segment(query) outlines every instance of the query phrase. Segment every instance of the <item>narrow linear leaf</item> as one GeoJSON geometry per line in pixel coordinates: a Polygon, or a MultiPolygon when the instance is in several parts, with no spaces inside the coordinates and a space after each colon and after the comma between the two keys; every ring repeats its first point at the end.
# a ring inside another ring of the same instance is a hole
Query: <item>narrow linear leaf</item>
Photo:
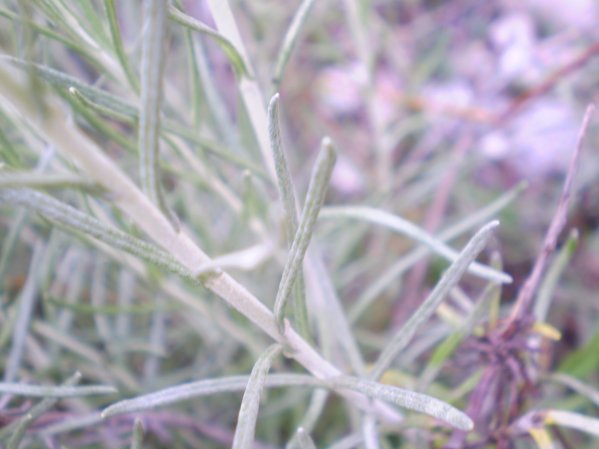
{"type": "Polygon", "coordinates": [[[283,330],[284,320],[284,310],[292,288],[302,264],[319,213],[323,203],[336,158],[335,151],[329,138],[325,138],[322,143],[322,147],[314,167],[309,185],[305,203],[300,220],[281,280],[275,301],[274,312],[279,328],[283,330]]]}
{"type": "Polygon", "coordinates": [[[539,449],[555,449],[555,446],[552,441],[551,436],[546,427],[532,427],[527,430],[539,449]]]}
{"type": "MultiPolygon", "coordinates": [[[[208,89],[204,84],[200,66],[203,62],[199,53],[198,44],[195,39],[191,29],[187,29],[183,31],[188,74],[188,80],[191,96],[190,100],[191,106],[190,117],[193,128],[199,128],[202,120],[201,115],[206,103],[210,103],[208,89]]],[[[177,7],[181,8],[182,4],[181,0],[176,0],[175,3],[177,7]]],[[[210,104],[207,109],[212,110],[212,105],[210,104]]],[[[169,18],[171,17],[169,10],[169,18]]]]}
{"type": "Polygon", "coordinates": [[[29,67],[35,68],[41,78],[53,85],[64,89],[75,88],[92,101],[128,117],[137,117],[138,112],[136,108],[126,103],[117,97],[100,89],[90,86],[79,79],[65,73],[37,63],[28,63],[18,58],[7,55],[0,55],[0,61],[7,61],[14,65],[20,69],[25,70],[29,67]]]}
{"type": "Polygon", "coordinates": [[[545,416],[545,423],[563,426],[567,427],[599,437],[599,419],[573,412],[561,410],[547,410],[545,416]]]}
{"type": "Polygon", "coordinates": [[[117,229],[110,227],[70,206],[42,193],[24,189],[9,189],[0,191],[0,203],[5,202],[24,206],[37,212],[73,233],[82,233],[97,239],[115,248],[122,250],[165,269],[186,279],[198,282],[190,271],[161,249],[151,244],[131,236],[117,229]]]}
{"type": "Polygon", "coordinates": [[[407,345],[418,329],[434,312],[437,307],[443,300],[448,292],[457,284],[467,268],[482,250],[490,237],[492,231],[500,222],[494,221],[483,227],[470,241],[442,277],[428,297],[418,309],[411,316],[406,323],[394,336],[379,357],[370,375],[370,379],[378,379],[393,362],[395,358],[407,345]]]}
{"type": "MultiPolygon", "coordinates": [[[[9,229],[5,231],[5,237],[0,248],[0,279],[5,279],[6,272],[9,267],[9,263],[12,259],[13,252],[15,249],[19,240],[20,234],[25,225],[28,221],[28,214],[26,210],[20,210],[15,216],[11,224],[9,229]]],[[[7,286],[3,286],[0,291],[4,290],[7,286]]],[[[1,335],[0,337],[0,343],[2,340],[1,335]]]]}
{"type": "MultiPolygon", "coordinates": [[[[323,389],[319,389],[312,392],[308,407],[302,419],[300,428],[302,429],[304,433],[309,435],[319,421],[325,407],[327,399],[329,398],[330,392],[323,389]]],[[[297,432],[286,445],[286,449],[292,449],[298,446],[296,443],[299,437],[298,432],[297,432]]]]}
{"type": "MultiPolygon", "coordinates": [[[[272,97],[268,110],[270,144],[274,159],[277,184],[284,214],[283,220],[285,233],[289,250],[292,249],[294,236],[296,235],[298,227],[297,208],[297,203],[295,195],[295,189],[292,182],[290,173],[281,141],[281,137],[279,121],[279,94],[277,93],[272,97]]],[[[293,294],[294,316],[296,324],[301,334],[306,338],[309,334],[309,329],[305,297],[305,284],[303,270],[298,270],[297,279],[293,284],[293,294]]]]}
{"type": "Polygon", "coordinates": [[[593,388],[580,380],[565,374],[557,373],[549,376],[548,379],[566,386],[570,388],[578,393],[582,396],[587,398],[595,403],[599,408],[599,390],[593,388]]]}
{"type": "Polygon", "coordinates": [[[382,384],[368,380],[349,377],[341,376],[330,381],[337,388],[349,388],[364,394],[371,398],[384,400],[405,408],[430,415],[447,423],[456,428],[463,430],[471,430],[473,427],[473,422],[466,414],[446,403],[430,396],[388,385],[382,384]]]}
{"type": "Polygon", "coordinates": [[[499,285],[495,283],[490,282],[477,300],[473,309],[461,319],[459,327],[440,343],[436,347],[429,358],[428,362],[420,378],[419,385],[420,389],[432,382],[439,372],[445,362],[452,356],[463,340],[475,330],[478,323],[482,321],[485,314],[489,310],[491,302],[495,299],[495,291],[499,289],[499,285]]]}
{"type": "Polygon", "coordinates": [[[116,128],[107,118],[111,118],[136,126],[133,120],[118,113],[113,112],[104,107],[90,101],[84,96],[74,87],[68,89],[68,95],[64,95],[65,100],[70,104],[74,115],[82,117],[87,124],[93,128],[107,140],[113,141],[133,154],[137,153],[137,144],[133,137],[128,133],[124,133],[116,128]]]}
{"type": "Polygon", "coordinates": [[[242,56],[232,43],[224,36],[217,31],[207,26],[201,22],[183,12],[171,5],[169,8],[169,17],[176,22],[190,29],[205,35],[214,40],[221,48],[231,63],[237,75],[248,77],[249,73],[242,56]]]}
{"type": "MultiPolygon", "coordinates": [[[[144,364],[144,381],[147,385],[153,383],[160,372],[161,362],[160,358],[164,358],[166,353],[166,345],[165,341],[167,324],[166,323],[166,316],[159,307],[157,307],[152,317],[149,339],[149,344],[153,351],[153,354],[146,358],[144,364]]],[[[157,295],[154,300],[157,305],[161,304],[165,302],[161,295],[157,295]]]]}
{"type": "Polygon", "coordinates": [[[279,119],[279,95],[277,92],[272,98],[269,104],[268,110],[270,143],[275,165],[277,180],[277,184],[281,201],[283,206],[284,215],[285,231],[290,246],[295,235],[298,226],[297,209],[297,202],[294,188],[284,151],[282,146],[279,119]]]}
{"type": "Polygon", "coordinates": [[[78,2],[80,8],[75,8],[69,4],[68,0],[59,0],[59,3],[62,3],[63,7],[61,12],[63,16],[65,12],[68,10],[74,22],[78,22],[89,36],[89,38],[93,40],[97,46],[103,50],[109,47],[110,43],[110,39],[103,22],[104,16],[94,4],[90,1],[84,1],[78,2]]]}
{"type": "MultiPolygon", "coordinates": [[[[107,303],[107,290],[106,286],[107,260],[103,255],[98,255],[95,259],[91,283],[91,303],[93,307],[100,308],[104,307],[107,303]]],[[[113,327],[111,321],[108,317],[102,314],[97,314],[93,316],[97,335],[107,347],[109,345],[113,337],[113,327]]]]}
{"type": "MultiPolygon", "coordinates": [[[[446,403],[430,396],[367,380],[346,376],[342,376],[326,379],[318,379],[310,375],[292,374],[274,374],[266,377],[263,383],[264,388],[292,387],[324,388],[338,392],[347,389],[361,393],[373,399],[380,399],[408,409],[421,412],[442,420],[460,429],[468,430],[472,428],[472,421],[465,414],[446,403]]],[[[139,412],[190,400],[199,397],[225,393],[238,392],[246,390],[249,380],[249,376],[232,376],[227,378],[208,379],[167,388],[162,390],[118,402],[104,409],[101,416],[104,419],[121,414],[139,412]]]]}
{"type": "Polygon", "coordinates": [[[10,394],[16,396],[50,398],[61,398],[78,397],[98,395],[109,395],[117,393],[117,389],[111,386],[101,385],[88,385],[79,387],[69,386],[43,386],[14,383],[6,383],[0,382],[0,393],[10,394]]]}
{"type": "MultiPolygon", "coordinates": [[[[111,405],[102,412],[102,417],[105,418],[116,415],[154,409],[160,407],[193,399],[199,397],[225,393],[244,391],[248,384],[249,376],[233,376],[215,379],[207,379],[175,386],[151,393],[124,400],[111,405]]],[[[324,387],[329,387],[321,381],[309,375],[291,374],[276,374],[267,376],[264,386],[270,388],[274,387],[293,386],[324,387]]]]}
{"type": "Polygon", "coordinates": [[[39,24],[34,21],[26,19],[19,14],[17,14],[12,11],[2,8],[0,8],[0,15],[8,19],[16,21],[30,27],[38,33],[63,44],[75,51],[81,54],[86,54],[86,49],[80,45],[80,43],[74,41],[54,31],[48,27],[39,24]]]}
{"type": "MultiPolygon", "coordinates": [[[[47,397],[32,407],[28,411],[23,417],[0,429],[0,440],[8,435],[12,435],[8,443],[7,448],[12,448],[17,449],[28,428],[32,425],[34,421],[53,407],[59,399],[55,397],[47,397]]],[[[63,383],[63,387],[72,387],[77,384],[78,384],[82,377],[81,373],[77,372],[63,383]]]]}
{"type": "Polygon", "coordinates": [[[509,205],[523,193],[528,187],[528,183],[524,181],[519,183],[514,187],[504,193],[487,205],[440,232],[438,238],[443,241],[452,239],[474,228],[482,225],[491,219],[496,217],[496,215],[509,205]]]}
{"type": "Polygon", "coordinates": [[[26,340],[35,307],[39,297],[38,293],[39,285],[38,275],[45,251],[45,245],[39,240],[35,245],[33,251],[26,281],[19,295],[19,300],[18,311],[12,334],[12,342],[10,351],[5,361],[4,370],[4,382],[10,382],[16,378],[20,368],[24,352],[26,340]]]}
{"type": "MultiPolygon", "coordinates": [[[[74,110],[81,115],[91,124],[127,148],[129,148],[128,141],[121,137],[120,140],[114,137],[115,131],[108,126],[99,126],[97,115],[101,115],[123,123],[136,126],[137,122],[137,112],[133,115],[128,115],[124,112],[113,109],[91,100],[74,86],[69,86],[68,91],[71,98],[67,97],[71,104],[74,110]],[[127,144],[124,143],[126,140],[127,144]]],[[[136,145],[132,149],[137,150],[136,145]]]]}
{"type": "Polygon", "coordinates": [[[319,332],[323,347],[323,351],[326,351],[328,356],[332,357],[334,350],[341,349],[352,370],[361,377],[365,375],[365,366],[363,358],[352,329],[345,315],[345,311],[340,299],[336,292],[335,287],[317,247],[314,247],[308,255],[309,261],[306,268],[306,274],[310,284],[314,286],[319,297],[320,304],[314,304],[316,322],[319,327],[319,332]],[[335,317],[334,321],[329,320],[331,316],[335,317]]]}
{"type": "Polygon", "coordinates": [[[130,447],[132,449],[141,449],[145,432],[145,429],[142,421],[138,418],[136,418],[134,424],[132,435],[132,439],[130,447]]]}
{"type": "Polygon", "coordinates": [[[159,206],[163,213],[169,218],[174,228],[178,230],[179,226],[178,220],[172,211],[167,206],[162,189],[160,177],[160,147],[161,113],[164,68],[166,59],[167,21],[167,3],[163,0],[149,0],[146,2],[142,51],[141,76],[141,100],[139,112],[139,125],[138,146],[140,162],[140,179],[142,188],[152,201],[159,206]]]}
{"type": "Polygon", "coordinates": [[[298,39],[302,28],[306,22],[307,17],[315,2],[314,0],[303,0],[295,13],[291,23],[287,29],[281,48],[278,55],[273,80],[274,84],[278,86],[281,82],[286,65],[298,39]]]}
{"type": "Polygon", "coordinates": [[[253,368],[244,393],[238,416],[237,426],[235,432],[232,447],[234,449],[251,449],[254,443],[255,431],[261,396],[265,381],[273,359],[282,351],[282,346],[278,344],[273,344],[260,356],[253,368]]]}
{"type": "Polygon", "coordinates": [[[100,186],[78,176],[70,174],[44,174],[33,171],[34,172],[22,172],[0,173],[0,188],[14,188],[25,187],[41,189],[53,189],[76,188],[86,190],[100,190],[100,186]]]}
{"type": "Polygon", "coordinates": [[[568,265],[578,245],[579,237],[579,232],[574,228],[570,233],[565,243],[559,251],[549,268],[539,288],[539,291],[535,301],[533,310],[536,320],[543,322],[546,320],[547,314],[558,282],[563,272],[568,265]]]}
{"type": "Polygon", "coordinates": [[[84,429],[98,424],[102,424],[102,419],[99,412],[94,411],[75,416],[74,415],[67,420],[63,420],[56,423],[45,426],[43,430],[39,432],[41,437],[48,437],[74,431],[75,430],[84,429]]]}
{"type": "Polygon", "coordinates": [[[114,0],[105,0],[104,4],[108,20],[112,41],[116,55],[118,59],[130,85],[136,92],[139,91],[139,82],[135,74],[132,69],[124,48],[117,17],[115,2],[114,0]]]}
{"type": "Polygon", "coordinates": [[[361,432],[354,432],[343,438],[339,440],[335,443],[327,447],[327,449],[352,449],[360,446],[363,441],[363,437],[361,432]]]}
{"type": "Polygon", "coordinates": [[[9,440],[7,444],[6,449],[19,449],[20,444],[25,435],[28,428],[32,423],[32,418],[28,415],[24,416],[19,422],[20,425],[16,427],[9,440]]]}
{"type": "Polygon", "coordinates": [[[310,435],[305,431],[303,427],[299,427],[296,432],[296,435],[297,439],[300,449],[317,449],[310,435]]]}
{"type": "Polygon", "coordinates": [[[599,352],[599,328],[596,331],[584,345],[569,353],[559,365],[557,371],[582,379],[588,378],[591,374],[599,369],[599,357],[596,356],[599,352]]]}
{"type": "Polygon", "coordinates": [[[450,358],[466,336],[467,334],[462,330],[450,334],[439,344],[435,348],[427,363],[420,380],[420,385],[427,384],[431,382],[438,373],[445,361],[450,358]]]}
{"type": "MultiPolygon", "coordinates": [[[[349,207],[328,207],[323,209],[320,215],[322,219],[340,218],[340,217],[357,219],[374,223],[388,228],[396,232],[404,235],[426,246],[432,251],[438,254],[450,262],[454,262],[458,258],[458,253],[443,242],[412,223],[400,217],[381,210],[368,207],[358,206],[351,206],[349,207]]],[[[490,267],[474,262],[468,268],[469,272],[485,279],[501,283],[512,283],[512,278],[508,274],[498,271],[490,267]]]]}
{"type": "MultiPolygon", "coordinates": [[[[118,306],[115,308],[121,311],[120,312],[115,319],[115,333],[117,338],[126,339],[131,333],[131,327],[132,321],[130,315],[134,309],[141,310],[139,306],[133,307],[136,282],[135,275],[130,271],[124,267],[119,270],[118,285],[118,291],[117,295],[118,301],[118,306]]],[[[153,311],[155,304],[150,308],[153,311]]]]}
{"type": "Polygon", "coordinates": [[[151,314],[158,310],[162,312],[180,310],[180,307],[176,304],[170,304],[159,306],[155,304],[127,305],[128,306],[118,305],[107,305],[100,307],[96,307],[86,304],[71,303],[67,301],[57,299],[49,296],[45,301],[54,306],[74,312],[78,314],[93,315],[97,314],[108,315],[115,315],[118,323],[118,318],[127,317],[131,315],[144,315],[151,314]]]}

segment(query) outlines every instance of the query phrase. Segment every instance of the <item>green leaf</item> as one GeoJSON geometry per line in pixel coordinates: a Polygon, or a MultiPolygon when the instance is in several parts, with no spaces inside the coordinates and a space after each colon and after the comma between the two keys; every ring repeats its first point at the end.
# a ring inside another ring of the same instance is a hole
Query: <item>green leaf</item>
{"type": "Polygon", "coordinates": [[[167,205],[161,183],[160,166],[161,109],[163,92],[163,78],[166,59],[167,22],[166,17],[167,2],[163,0],[147,0],[146,4],[142,52],[141,75],[141,99],[139,113],[139,124],[138,147],[140,161],[140,179],[143,190],[168,218],[175,229],[179,230],[179,221],[175,214],[167,205]]]}
{"type": "Polygon", "coordinates": [[[207,26],[201,22],[177,9],[174,6],[170,6],[169,11],[169,15],[171,19],[184,26],[207,36],[213,39],[221,48],[231,63],[237,75],[240,76],[249,77],[249,72],[240,53],[228,39],[217,31],[207,26]]]}
{"type": "Polygon", "coordinates": [[[70,206],[42,193],[24,189],[9,189],[0,191],[0,203],[5,202],[25,206],[40,213],[45,217],[74,233],[82,233],[97,239],[115,248],[132,254],[182,277],[195,282],[199,282],[190,271],[178,262],[169,254],[160,248],[129,235],[124,232],[106,225],[94,218],[81,212],[70,206]]]}
{"type": "Polygon", "coordinates": [[[125,52],[116,13],[115,0],[104,0],[104,4],[107,15],[110,32],[115,53],[128,80],[130,85],[134,91],[139,91],[139,80],[131,68],[130,61],[125,52]]]}
{"type": "Polygon", "coordinates": [[[132,441],[130,447],[132,449],[142,449],[142,445],[145,431],[143,423],[139,418],[136,418],[134,424],[132,437],[132,441]]]}
{"type": "Polygon", "coordinates": [[[599,437],[599,419],[573,412],[561,410],[545,410],[545,422],[548,424],[552,424],[567,427],[599,437]]]}
{"type": "MultiPolygon", "coordinates": [[[[106,418],[121,414],[143,411],[191,400],[198,397],[207,396],[218,394],[245,391],[249,380],[249,376],[232,376],[213,379],[207,379],[166,388],[155,392],[120,401],[111,405],[102,411],[102,417],[106,418]]],[[[309,375],[289,374],[277,374],[267,376],[264,386],[269,387],[298,386],[327,387],[324,383],[309,375]]]]}
{"type": "Polygon", "coordinates": [[[301,29],[305,24],[309,14],[315,2],[314,0],[303,0],[295,13],[291,23],[287,29],[281,48],[278,55],[274,73],[273,82],[278,86],[282,80],[283,74],[292,51],[299,37],[301,29]]]}
{"type": "Polygon", "coordinates": [[[77,188],[84,190],[92,190],[101,191],[100,186],[78,176],[70,174],[51,173],[27,172],[13,172],[9,173],[0,173],[0,188],[11,188],[26,187],[40,189],[54,189],[77,188]]]}
{"type": "MultiPolygon", "coordinates": [[[[268,108],[269,126],[269,133],[271,148],[273,155],[279,195],[283,208],[283,214],[284,230],[287,241],[289,251],[291,251],[293,245],[293,241],[298,229],[297,204],[294,187],[281,141],[278,106],[279,94],[277,93],[272,98],[268,108]]],[[[301,334],[306,338],[310,335],[306,305],[305,294],[305,284],[303,270],[299,269],[297,273],[297,277],[293,285],[293,296],[294,316],[296,324],[301,334]]]]}
{"type": "Polygon", "coordinates": [[[396,356],[406,347],[421,325],[431,316],[450,290],[458,283],[467,268],[482,250],[490,237],[493,229],[498,226],[499,222],[495,221],[483,227],[470,241],[442,277],[428,297],[423,303],[410,317],[407,322],[392,338],[379,357],[370,375],[370,379],[378,379],[393,362],[396,356]]]}
{"type": "Polygon", "coordinates": [[[256,425],[260,402],[261,395],[268,372],[273,359],[281,352],[283,346],[276,344],[269,347],[259,358],[253,368],[245,390],[240,408],[232,446],[233,449],[251,449],[254,444],[255,429],[256,425]]]}
{"type": "Polygon", "coordinates": [[[330,140],[326,137],[322,143],[320,152],[313,170],[300,220],[281,279],[275,300],[274,313],[279,328],[283,333],[284,323],[284,310],[294,283],[303,265],[303,260],[311,238],[317,218],[323,203],[336,158],[335,151],[330,140]]]}
{"type": "MultiPolygon", "coordinates": [[[[430,250],[440,255],[450,262],[454,262],[458,258],[458,253],[441,241],[407,220],[400,217],[381,210],[368,207],[358,206],[349,206],[347,207],[328,207],[323,209],[320,215],[320,219],[343,218],[351,218],[366,221],[387,227],[416,241],[427,246],[430,250]]],[[[485,279],[501,283],[508,283],[512,282],[512,278],[507,274],[496,270],[490,267],[474,262],[468,269],[469,272],[485,279]]]]}
{"type": "Polygon", "coordinates": [[[87,385],[78,387],[72,386],[49,386],[35,385],[16,383],[8,383],[0,382],[0,393],[26,397],[55,398],[59,399],[63,398],[78,397],[97,395],[110,395],[115,394],[119,391],[112,386],[98,385],[87,385]]]}
{"type": "Polygon", "coordinates": [[[593,402],[599,407],[599,390],[595,389],[588,385],[573,377],[563,374],[558,373],[547,376],[548,380],[561,384],[570,388],[575,391],[582,396],[589,399],[593,402]]]}
{"type": "Polygon", "coordinates": [[[578,245],[579,237],[579,232],[574,228],[570,233],[567,240],[558,253],[549,267],[540,286],[534,305],[533,311],[537,321],[545,322],[555,291],[558,282],[569,263],[578,245]]]}
{"type": "Polygon", "coordinates": [[[589,341],[581,347],[568,354],[560,364],[558,368],[558,371],[580,379],[588,378],[591,374],[596,373],[599,369],[599,357],[596,356],[599,354],[599,330],[598,330],[589,341]]]}
{"type": "Polygon", "coordinates": [[[471,430],[473,427],[473,422],[467,415],[450,405],[433,397],[423,394],[363,379],[341,376],[331,381],[336,388],[349,388],[364,394],[371,398],[384,400],[405,408],[430,415],[447,423],[458,429],[465,430],[471,430]]]}
{"type": "Polygon", "coordinates": [[[310,435],[305,431],[303,427],[299,427],[296,432],[297,439],[300,449],[317,449],[310,435]]]}
{"type": "MultiPolygon", "coordinates": [[[[13,449],[18,449],[19,445],[27,430],[34,422],[38,418],[49,410],[55,405],[59,398],[50,396],[44,399],[29,409],[27,413],[23,417],[0,429],[0,439],[4,438],[8,435],[11,435],[7,447],[13,449]]],[[[70,388],[79,383],[81,379],[81,373],[77,372],[63,383],[63,388],[70,388]]]]}

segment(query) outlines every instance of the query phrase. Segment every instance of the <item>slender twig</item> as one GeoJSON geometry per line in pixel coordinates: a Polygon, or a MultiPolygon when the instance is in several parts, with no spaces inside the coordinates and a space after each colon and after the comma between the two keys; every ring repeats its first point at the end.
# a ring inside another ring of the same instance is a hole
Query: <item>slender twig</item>
{"type": "Polygon", "coordinates": [[[570,203],[572,187],[577,169],[579,157],[583,147],[584,141],[587,131],[595,106],[591,104],[587,107],[579,133],[576,146],[570,162],[566,178],[558,206],[545,237],[543,247],[536,260],[532,271],[525,283],[519,292],[509,318],[504,328],[505,331],[509,331],[510,325],[527,313],[536,290],[544,272],[548,257],[552,254],[555,249],[558,238],[566,223],[569,203],[570,203]]]}

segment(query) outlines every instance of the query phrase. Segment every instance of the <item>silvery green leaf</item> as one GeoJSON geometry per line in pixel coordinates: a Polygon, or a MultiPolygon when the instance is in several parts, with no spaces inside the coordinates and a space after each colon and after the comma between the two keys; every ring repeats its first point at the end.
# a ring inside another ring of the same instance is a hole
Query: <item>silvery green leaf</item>
{"type": "Polygon", "coordinates": [[[371,398],[380,399],[397,405],[404,408],[427,414],[443,421],[461,430],[471,430],[473,427],[473,422],[467,415],[450,405],[440,400],[430,396],[396,387],[375,382],[363,379],[342,376],[331,380],[331,384],[336,388],[349,388],[364,394],[371,398]]]}
{"type": "Polygon", "coordinates": [[[175,229],[179,228],[178,219],[166,204],[160,178],[160,153],[161,109],[163,92],[163,78],[166,61],[167,13],[168,2],[161,0],[146,0],[142,53],[141,82],[139,117],[138,149],[140,162],[140,179],[143,190],[154,203],[158,205],[163,213],[169,218],[175,229]]]}
{"type": "Polygon", "coordinates": [[[307,433],[303,427],[299,427],[296,432],[296,435],[297,439],[300,449],[317,449],[309,433],[307,433]]]}
{"type": "Polygon", "coordinates": [[[132,449],[142,449],[142,445],[145,431],[143,423],[139,418],[136,418],[134,424],[132,435],[132,439],[130,447],[132,449]]]}
{"type": "Polygon", "coordinates": [[[323,203],[336,158],[335,150],[330,139],[324,138],[322,144],[321,149],[313,170],[300,220],[280,282],[275,301],[274,312],[279,328],[283,329],[284,310],[293,285],[297,278],[299,272],[302,268],[303,260],[311,238],[317,218],[323,203]]]}
{"type": "Polygon", "coordinates": [[[217,31],[212,29],[196,19],[171,6],[169,9],[169,15],[171,19],[184,26],[192,30],[208,36],[218,44],[226,55],[238,76],[249,76],[249,73],[242,56],[235,46],[231,42],[231,41],[217,31]]]}
{"type": "Polygon", "coordinates": [[[273,78],[273,82],[278,86],[281,82],[284,71],[292,51],[299,37],[300,32],[305,23],[310,11],[312,8],[315,2],[314,0],[303,0],[297,9],[291,23],[287,29],[281,48],[278,55],[273,78]]]}
{"type": "Polygon", "coordinates": [[[395,358],[408,344],[420,326],[431,316],[450,290],[458,283],[467,268],[482,250],[490,237],[493,229],[498,226],[499,222],[495,221],[486,225],[473,237],[450,267],[446,271],[428,297],[416,311],[412,314],[408,320],[392,338],[379,357],[370,375],[370,379],[378,379],[391,364],[395,358]]]}
{"type": "Polygon", "coordinates": [[[252,449],[254,442],[255,430],[259,408],[261,395],[264,387],[264,383],[271,365],[272,361],[282,350],[282,345],[276,344],[269,347],[258,359],[253,368],[245,390],[240,408],[232,446],[233,449],[252,449]]]}
{"type": "Polygon", "coordinates": [[[112,386],[102,385],[68,386],[51,386],[35,385],[16,383],[10,383],[0,382],[0,393],[26,397],[53,398],[61,399],[62,398],[77,397],[99,395],[110,395],[115,394],[119,391],[112,386]]]}
{"type": "MultiPolygon", "coordinates": [[[[389,213],[383,210],[360,206],[350,206],[346,207],[328,207],[323,209],[320,215],[320,219],[343,218],[351,218],[366,221],[387,227],[392,230],[411,238],[418,242],[427,246],[430,250],[443,257],[450,262],[454,262],[458,258],[458,253],[443,242],[428,233],[411,222],[400,217],[389,213]]],[[[468,268],[469,272],[485,279],[501,283],[508,283],[512,282],[512,278],[507,274],[496,270],[490,267],[474,262],[468,268]]]]}
{"type": "MultiPolygon", "coordinates": [[[[190,400],[199,397],[231,392],[238,392],[246,390],[249,376],[232,376],[215,379],[207,379],[175,386],[147,394],[120,401],[107,407],[102,413],[103,418],[125,413],[129,413],[153,409],[176,403],[190,400]]],[[[269,388],[276,387],[291,386],[328,387],[322,382],[309,375],[289,374],[274,374],[267,377],[264,385],[269,388]]]]}

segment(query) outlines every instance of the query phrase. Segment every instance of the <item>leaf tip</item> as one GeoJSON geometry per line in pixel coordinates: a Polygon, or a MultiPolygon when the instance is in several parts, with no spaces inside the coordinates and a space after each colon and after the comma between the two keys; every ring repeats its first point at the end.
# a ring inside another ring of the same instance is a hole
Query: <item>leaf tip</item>
{"type": "Polygon", "coordinates": [[[500,225],[500,221],[498,220],[494,220],[490,222],[489,222],[486,227],[488,229],[493,229],[499,226],[500,225]]]}
{"type": "Polygon", "coordinates": [[[337,154],[333,140],[328,136],[324,136],[321,142],[322,153],[323,151],[325,160],[330,161],[330,163],[334,163],[336,160],[337,154]]]}

